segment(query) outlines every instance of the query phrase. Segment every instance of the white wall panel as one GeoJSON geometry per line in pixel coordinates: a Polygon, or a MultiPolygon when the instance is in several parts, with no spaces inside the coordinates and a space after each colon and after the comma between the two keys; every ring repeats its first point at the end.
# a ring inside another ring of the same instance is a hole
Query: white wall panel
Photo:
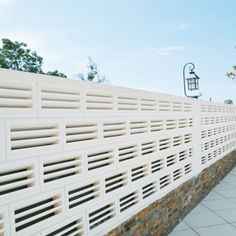
{"type": "Polygon", "coordinates": [[[102,85],[67,79],[0,69],[0,76],[0,235],[58,235],[102,235],[191,178],[236,148],[236,110],[235,106],[162,94],[107,85],[102,85]]]}

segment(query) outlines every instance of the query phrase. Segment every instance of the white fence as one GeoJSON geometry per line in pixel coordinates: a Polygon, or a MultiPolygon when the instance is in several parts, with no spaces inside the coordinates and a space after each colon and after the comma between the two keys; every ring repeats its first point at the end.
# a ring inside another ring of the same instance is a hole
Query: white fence
{"type": "Polygon", "coordinates": [[[202,170],[236,148],[236,107],[217,103],[196,100],[106,85],[98,85],[72,80],[5,70],[0,70],[0,235],[39,235],[43,236],[62,235],[99,235],[104,234],[193,176],[197,175],[202,170]]]}

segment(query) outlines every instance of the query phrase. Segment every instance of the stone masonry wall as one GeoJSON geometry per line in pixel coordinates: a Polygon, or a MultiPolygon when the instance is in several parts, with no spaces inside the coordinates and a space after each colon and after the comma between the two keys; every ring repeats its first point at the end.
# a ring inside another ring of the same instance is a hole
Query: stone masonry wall
{"type": "Polygon", "coordinates": [[[134,216],[119,226],[108,233],[107,236],[116,236],[120,235],[131,236],[152,235],[161,236],[168,235],[179,222],[182,219],[207,195],[216,184],[225,177],[230,170],[236,165],[236,150],[235,150],[209,167],[205,169],[197,176],[184,183],[164,197],[151,204],[134,216]]]}

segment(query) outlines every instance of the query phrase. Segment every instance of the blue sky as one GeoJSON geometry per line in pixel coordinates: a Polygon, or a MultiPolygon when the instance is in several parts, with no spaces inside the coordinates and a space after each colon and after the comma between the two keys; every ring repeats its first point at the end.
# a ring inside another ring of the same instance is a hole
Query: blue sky
{"type": "Polygon", "coordinates": [[[105,75],[110,84],[159,92],[178,95],[183,95],[182,70],[184,64],[190,61],[196,64],[196,72],[200,78],[200,87],[203,93],[203,99],[207,100],[211,97],[213,101],[223,101],[231,98],[236,104],[236,81],[231,81],[224,76],[225,72],[231,70],[231,66],[236,65],[236,44],[235,17],[236,1],[194,0],[115,0],[42,0],[38,1],[28,0],[0,0],[0,38],[9,38],[27,43],[30,48],[36,50],[38,54],[44,58],[44,70],[51,70],[57,69],[72,77],[81,72],[86,72],[87,57],[91,56],[99,66],[101,74],[105,75]]]}

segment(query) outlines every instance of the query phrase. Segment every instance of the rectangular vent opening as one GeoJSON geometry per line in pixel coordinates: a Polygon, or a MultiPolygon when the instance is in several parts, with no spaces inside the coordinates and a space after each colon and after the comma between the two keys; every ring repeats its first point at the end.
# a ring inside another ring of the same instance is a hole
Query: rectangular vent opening
{"type": "Polygon", "coordinates": [[[141,101],[141,110],[144,111],[154,111],[156,110],[157,102],[155,99],[146,99],[142,98],[141,101]]]}
{"type": "Polygon", "coordinates": [[[3,81],[1,82],[0,83],[0,108],[8,109],[17,108],[32,108],[33,106],[33,89],[31,85],[15,84],[15,82],[13,83],[3,81]]]}
{"type": "Polygon", "coordinates": [[[18,232],[26,228],[28,228],[40,222],[42,222],[46,220],[50,221],[50,218],[61,213],[62,209],[61,202],[61,197],[58,195],[51,197],[20,208],[14,211],[15,217],[15,228],[16,232],[18,232]]]}
{"type": "Polygon", "coordinates": [[[119,96],[118,97],[118,110],[128,111],[129,110],[138,110],[138,99],[133,97],[119,96]]]}
{"type": "Polygon", "coordinates": [[[88,169],[89,171],[100,168],[110,165],[114,163],[114,154],[113,150],[105,150],[100,152],[94,153],[92,153],[87,155],[88,165],[88,169]]]}
{"type": "Polygon", "coordinates": [[[75,122],[67,123],[65,128],[66,130],[66,143],[71,143],[88,141],[95,140],[98,138],[98,124],[94,122],[88,122],[82,121],[80,122],[75,122]]]}
{"type": "Polygon", "coordinates": [[[155,141],[151,141],[153,142],[147,142],[142,144],[141,146],[142,156],[149,155],[147,154],[152,154],[157,152],[157,142],[155,141]]]}
{"type": "Polygon", "coordinates": [[[80,206],[85,203],[90,201],[100,196],[100,189],[99,182],[94,182],[77,188],[71,189],[68,193],[69,209],[80,206]]]}
{"type": "Polygon", "coordinates": [[[184,128],[188,127],[188,119],[179,119],[179,128],[184,128]]]}
{"type": "Polygon", "coordinates": [[[151,182],[153,183],[150,183],[146,185],[143,187],[142,188],[143,199],[147,198],[148,197],[157,192],[157,186],[156,182],[151,182]]]}
{"type": "Polygon", "coordinates": [[[11,141],[11,150],[17,150],[30,148],[41,147],[50,146],[54,145],[59,144],[59,129],[57,124],[48,122],[48,124],[44,123],[44,124],[40,123],[36,124],[16,124],[12,125],[10,129],[11,141]]]}
{"type": "Polygon", "coordinates": [[[159,105],[158,103],[159,107],[159,111],[171,111],[171,102],[167,100],[159,100],[159,105]]]}
{"type": "Polygon", "coordinates": [[[106,205],[97,210],[94,211],[89,214],[89,226],[90,230],[91,230],[101,225],[109,220],[115,216],[115,204],[113,203],[106,205]]]}
{"type": "Polygon", "coordinates": [[[186,165],[185,164],[184,170],[185,168],[185,174],[187,174],[191,172],[192,170],[192,164],[190,163],[186,165]]]}
{"type": "Polygon", "coordinates": [[[175,164],[176,162],[177,164],[177,155],[175,154],[171,155],[166,157],[167,168],[168,167],[175,164]]]}
{"type": "Polygon", "coordinates": [[[127,134],[126,122],[112,122],[108,123],[104,123],[103,126],[103,138],[109,138],[122,136],[127,134]]]}
{"type": "Polygon", "coordinates": [[[116,190],[128,184],[128,177],[127,172],[122,172],[124,173],[120,173],[112,176],[105,179],[105,192],[108,193],[112,191],[116,190]]]}
{"type": "Polygon", "coordinates": [[[130,124],[130,133],[131,135],[144,133],[148,132],[148,122],[146,121],[131,121],[130,124]]]}
{"type": "Polygon", "coordinates": [[[120,207],[120,212],[122,212],[128,209],[138,203],[138,192],[136,191],[134,192],[133,192],[119,199],[120,207]]]}
{"type": "Polygon", "coordinates": [[[112,110],[114,107],[113,100],[113,96],[111,95],[98,94],[92,93],[87,93],[86,96],[86,109],[89,110],[112,110]]]}
{"type": "Polygon", "coordinates": [[[44,109],[64,109],[68,110],[73,109],[71,110],[76,110],[80,109],[81,104],[80,103],[80,92],[78,91],[69,91],[73,89],[72,88],[65,90],[66,89],[52,88],[50,89],[41,89],[41,107],[44,109]]]}
{"type": "Polygon", "coordinates": [[[177,180],[183,176],[183,169],[181,168],[178,169],[173,172],[173,180],[176,181],[177,180]]]}
{"type": "Polygon", "coordinates": [[[168,186],[171,182],[171,176],[170,175],[166,175],[160,178],[160,189],[162,189],[168,186]]]}
{"type": "Polygon", "coordinates": [[[172,102],[172,110],[178,112],[182,111],[183,110],[182,106],[183,107],[182,103],[180,102],[172,102]]]}
{"type": "Polygon", "coordinates": [[[154,173],[158,171],[159,171],[164,168],[164,159],[162,158],[163,159],[159,159],[151,162],[151,172],[154,173]]]}
{"type": "Polygon", "coordinates": [[[84,235],[82,219],[77,219],[79,220],[75,220],[63,226],[48,234],[45,236],[60,236],[73,235],[80,236],[84,235]]]}
{"type": "Polygon", "coordinates": [[[192,104],[190,103],[184,103],[184,112],[191,112],[192,110],[192,104]]]}
{"type": "Polygon", "coordinates": [[[159,151],[161,151],[167,149],[171,147],[171,139],[170,138],[166,138],[164,139],[160,139],[159,142],[159,151]]]}
{"type": "Polygon", "coordinates": [[[173,146],[175,146],[173,147],[178,146],[183,144],[183,139],[182,135],[178,136],[173,137],[173,146]]]}
{"type": "Polygon", "coordinates": [[[148,174],[148,167],[147,165],[143,165],[132,169],[131,172],[131,178],[132,182],[144,177],[148,174]]]}
{"type": "Polygon", "coordinates": [[[150,132],[156,132],[164,130],[164,121],[162,120],[151,120],[150,123],[150,132]]]}
{"type": "Polygon", "coordinates": [[[138,157],[138,146],[136,145],[133,145],[129,146],[121,147],[118,149],[119,157],[119,162],[121,162],[136,158],[138,157]]]}
{"type": "Polygon", "coordinates": [[[6,168],[7,167],[2,168],[2,170],[0,170],[0,196],[8,194],[14,192],[30,188],[32,188],[35,184],[34,166],[32,165],[27,165],[19,167],[14,166],[6,168]]]}
{"type": "Polygon", "coordinates": [[[187,150],[185,150],[180,152],[179,153],[179,161],[182,161],[188,158],[188,155],[187,150]]]}
{"type": "Polygon", "coordinates": [[[173,119],[167,119],[166,122],[166,130],[176,129],[177,127],[177,120],[173,119]]]}
{"type": "Polygon", "coordinates": [[[192,135],[190,134],[185,134],[184,137],[184,143],[188,143],[192,141],[192,135]]]}
{"type": "Polygon", "coordinates": [[[62,158],[56,161],[49,160],[51,161],[44,161],[43,166],[43,171],[44,183],[46,183],[66,178],[71,176],[78,175],[80,172],[81,174],[81,164],[80,157],[76,155],[75,156],[62,158]]]}
{"type": "Polygon", "coordinates": [[[206,163],[207,163],[208,159],[207,160],[207,156],[202,156],[201,159],[202,165],[206,163]]]}

